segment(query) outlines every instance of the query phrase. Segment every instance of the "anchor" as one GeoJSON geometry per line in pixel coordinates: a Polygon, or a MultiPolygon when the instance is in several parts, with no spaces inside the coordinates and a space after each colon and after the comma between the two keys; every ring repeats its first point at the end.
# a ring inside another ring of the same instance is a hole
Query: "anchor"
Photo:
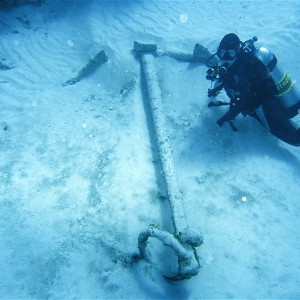
{"type": "MultiPolygon", "coordinates": [[[[199,247],[203,242],[203,238],[201,233],[195,232],[189,227],[186,218],[182,191],[180,190],[176,173],[171,145],[169,140],[163,106],[161,96],[161,91],[158,83],[155,64],[155,56],[157,56],[157,46],[154,44],[145,44],[134,42],[134,50],[140,59],[146,83],[146,84],[156,136],[156,140],[158,148],[163,174],[166,184],[168,199],[171,211],[174,233],[172,233],[162,230],[155,226],[151,225],[139,234],[138,245],[141,257],[151,262],[150,256],[147,250],[147,245],[149,237],[159,239],[163,244],[172,249],[178,257],[178,270],[177,274],[172,274],[164,275],[164,277],[170,280],[179,280],[188,279],[198,274],[200,267],[199,259],[196,247],[199,247]]],[[[204,61],[210,54],[207,49],[203,47],[205,54],[202,53],[201,59],[197,59],[194,50],[194,55],[165,51],[162,55],[168,55],[174,58],[187,61],[194,62],[204,61]]],[[[197,48],[199,54],[199,44],[197,48]]]]}

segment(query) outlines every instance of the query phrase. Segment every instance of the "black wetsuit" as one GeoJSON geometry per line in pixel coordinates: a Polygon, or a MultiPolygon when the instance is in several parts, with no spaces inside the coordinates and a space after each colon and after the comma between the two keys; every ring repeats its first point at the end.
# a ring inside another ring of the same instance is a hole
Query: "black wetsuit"
{"type": "Polygon", "coordinates": [[[224,122],[228,122],[232,120],[241,112],[244,116],[249,115],[255,118],[275,136],[288,143],[295,146],[300,146],[300,132],[291,122],[287,111],[279,102],[276,97],[276,87],[271,77],[267,68],[258,58],[251,54],[241,51],[238,56],[235,63],[221,79],[224,88],[230,100],[230,107],[228,111],[222,118],[217,121],[220,127],[224,122]]]}

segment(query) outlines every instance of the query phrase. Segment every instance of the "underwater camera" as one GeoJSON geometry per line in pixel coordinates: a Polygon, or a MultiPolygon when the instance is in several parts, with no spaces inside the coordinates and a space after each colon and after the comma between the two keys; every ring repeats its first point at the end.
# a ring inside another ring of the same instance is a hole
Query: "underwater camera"
{"type": "Polygon", "coordinates": [[[220,66],[222,67],[210,67],[207,71],[206,79],[208,80],[215,81],[218,77],[219,75],[219,77],[226,74],[228,70],[227,69],[225,66],[220,66]]]}
{"type": "Polygon", "coordinates": [[[213,81],[216,80],[217,76],[218,76],[219,72],[218,68],[216,68],[210,67],[207,71],[206,79],[209,80],[213,81]]]}

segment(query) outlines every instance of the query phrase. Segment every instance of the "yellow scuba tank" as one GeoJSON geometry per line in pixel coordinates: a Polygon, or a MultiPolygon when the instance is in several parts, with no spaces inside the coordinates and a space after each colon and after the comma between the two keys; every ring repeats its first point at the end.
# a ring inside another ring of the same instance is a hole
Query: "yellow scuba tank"
{"type": "Polygon", "coordinates": [[[287,73],[284,72],[278,65],[275,55],[270,52],[267,48],[263,47],[255,48],[254,55],[268,68],[270,76],[274,82],[276,86],[277,91],[276,96],[281,105],[286,108],[289,113],[289,117],[291,118],[300,113],[300,92],[296,88],[287,73]]]}

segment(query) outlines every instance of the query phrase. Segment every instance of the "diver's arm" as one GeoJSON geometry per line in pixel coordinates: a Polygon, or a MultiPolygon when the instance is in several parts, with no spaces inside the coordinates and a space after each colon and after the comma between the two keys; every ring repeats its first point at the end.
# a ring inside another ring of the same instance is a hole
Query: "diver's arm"
{"type": "Polygon", "coordinates": [[[222,126],[224,122],[229,122],[235,119],[235,118],[242,110],[244,106],[244,101],[243,101],[239,98],[233,100],[231,99],[230,103],[230,107],[227,113],[221,118],[217,121],[218,126],[222,126]]]}
{"type": "Polygon", "coordinates": [[[243,111],[246,105],[247,100],[249,96],[247,92],[248,88],[247,86],[248,80],[248,79],[245,75],[240,73],[235,80],[235,86],[231,88],[230,86],[225,88],[227,95],[230,99],[230,107],[227,113],[221,118],[217,121],[218,126],[222,126],[224,122],[229,122],[235,119],[236,116],[243,111]]]}

